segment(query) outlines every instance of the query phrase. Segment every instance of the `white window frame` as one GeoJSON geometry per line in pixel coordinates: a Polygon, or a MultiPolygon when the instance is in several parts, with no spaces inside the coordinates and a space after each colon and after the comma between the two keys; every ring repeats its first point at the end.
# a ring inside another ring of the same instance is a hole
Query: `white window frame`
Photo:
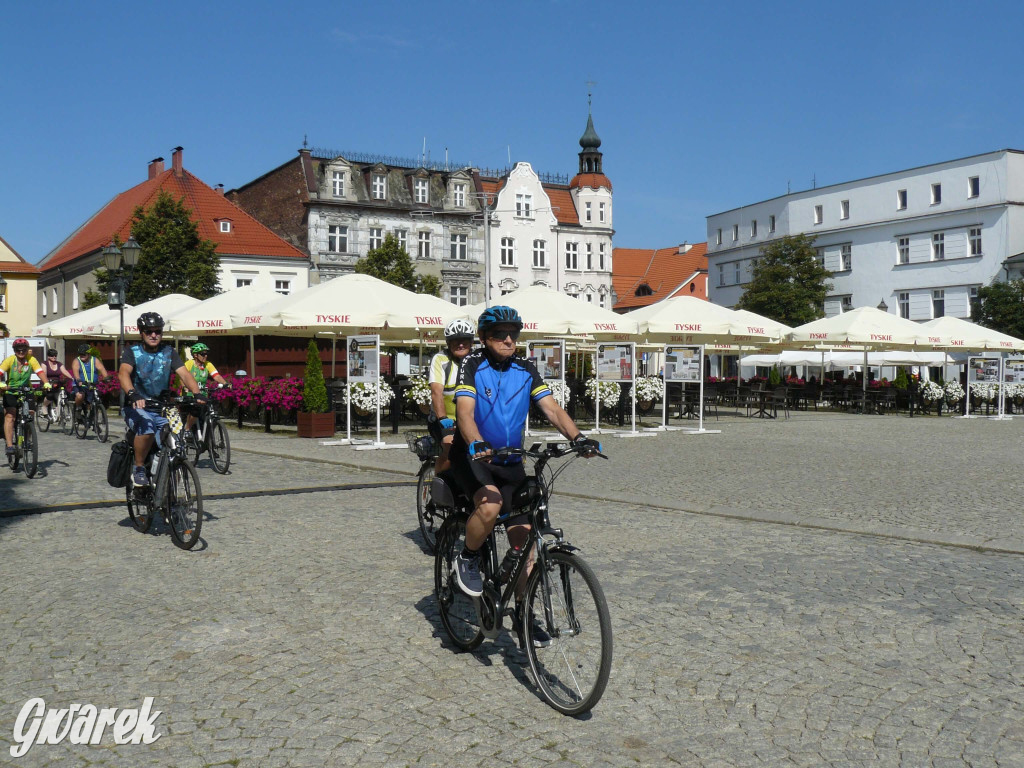
{"type": "Polygon", "coordinates": [[[418,204],[427,204],[429,201],[429,185],[427,179],[415,179],[414,186],[414,201],[418,204]]]}
{"type": "Polygon", "coordinates": [[[585,222],[590,223],[592,220],[592,203],[588,201],[584,203],[585,207],[585,222]]]}
{"type": "Polygon", "coordinates": [[[80,301],[78,282],[74,281],[72,285],[72,306],[73,310],[79,310],[79,299],[80,301]]]}
{"type": "Polygon", "coordinates": [[[770,235],[771,234],[775,233],[776,229],[776,219],[775,215],[769,215],[769,227],[768,231],[770,235]]]}
{"type": "Polygon", "coordinates": [[[449,286],[449,302],[458,306],[465,306],[469,304],[468,287],[464,286],[449,286]]]}
{"type": "Polygon", "coordinates": [[[368,231],[369,232],[368,243],[368,251],[379,249],[383,245],[384,233],[383,227],[370,227],[368,231]]]}
{"type": "Polygon", "coordinates": [[[897,294],[897,298],[899,311],[899,316],[904,319],[910,319],[910,292],[901,292],[897,294]]]}
{"type": "Polygon", "coordinates": [[[606,243],[599,243],[599,271],[605,271],[606,257],[606,243]]]}
{"type": "Polygon", "coordinates": [[[908,194],[906,189],[898,189],[897,192],[897,202],[896,209],[899,211],[906,210],[907,206],[908,194]]]}
{"type": "Polygon", "coordinates": [[[825,261],[825,247],[815,247],[816,254],[816,258],[820,266],[824,267],[825,261]]]}
{"type": "Polygon", "coordinates": [[[44,288],[41,292],[42,303],[41,312],[42,317],[48,315],[48,303],[46,291],[44,288]]]}
{"type": "Polygon", "coordinates": [[[840,312],[844,313],[852,311],[853,307],[851,295],[845,295],[840,297],[840,312]]]}
{"type": "Polygon", "coordinates": [[[742,280],[742,262],[738,260],[733,263],[734,269],[734,273],[733,277],[734,281],[733,284],[737,285],[741,284],[742,280]]]}
{"type": "Polygon", "coordinates": [[[53,287],[51,290],[53,314],[59,314],[59,305],[57,289],[53,287]]]}
{"type": "Polygon", "coordinates": [[[336,170],[332,172],[332,195],[337,198],[344,197],[345,193],[345,172],[336,170]]]}
{"type": "Polygon", "coordinates": [[[850,200],[840,200],[840,220],[848,220],[850,216],[850,200]]]}
{"type": "Polygon", "coordinates": [[[466,185],[463,183],[457,183],[453,185],[453,203],[455,207],[464,207],[466,200],[466,185]]]}
{"type": "Polygon", "coordinates": [[[945,316],[945,294],[944,289],[933,289],[932,294],[932,319],[945,316]],[[941,302],[941,313],[936,315],[937,307],[939,306],[939,302],[941,302]]]}
{"type": "Polygon", "coordinates": [[[814,205],[814,224],[818,225],[823,223],[823,205],[814,205]]]}
{"type": "Polygon", "coordinates": [[[395,234],[396,238],[400,247],[408,253],[408,231],[404,229],[396,229],[395,234]]]}
{"type": "Polygon", "coordinates": [[[585,245],[585,259],[586,271],[593,271],[593,246],[591,242],[587,242],[585,245]]]}
{"type": "Polygon", "coordinates": [[[606,219],[606,202],[599,202],[598,210],[599,214],[599,223],[605,223],[606,219]]]}
{"type": "Polygon", "coordinates": [[[578,242],[574,241],[568,241],[565,245],[565,264],[567,270],[575,271],[579,271],[579,255],[578,242]]]}
{"type": "Polygon", "coordinates": [[[968,178],[968,191],[967,195],[968,199],[973,199],[980,196],[980,176],[973,176],[968,178]]]}
{"type": "Polygon", "coordinates": [[[387,178],[385,174],[374,173],[372,176],[372,184],[371,188],[372,194],[372,199],[379,200],[384,200],[387,196],[387,178]]]}
{"type": "Polygon", "coordinates": [[[515,238],[509,236],[501,237],[500,244],[500,265],[504,267],[515,267],[515,238]]]}
{"type": "Polygon", "coordinates": [[[945,260],[944,243],[944,233],[940,232],[932,234],[932,242],[931,255],[932,261],[941,261],[945,260]]]}
{"type": "Polygon", "coordinates": [[[429,259],[431,252],[431,243],[432,233],[429,231],[419,231],[417,234],[417,257],[421,259],[429,259]]]}
{"type": "Polygon", "coordinates": [[[532,194],[522,193],[516,193],[516,216],[520,218],[533,218],[532,194]]]}
{"type": "Polygon", "coordinates": [[[546,241],[542,239],[533,239],[533,268],[547,268],[546,257],[546,241]]]}
{"type": "Polygon", "coordinates": [[[451,233],[450,250],[450,258],[454,260],[468,260],[468,234],[462,233],[451,233]]]}
{"type": "Polygon", "coordinates": [[[899,238],[898,236],[897,243],[898,252],[897,263],[901,265],[910,263],[910,236],[904,236],[899,238]]]}
{"type": "Polygon", "coordinates": [[[723,232],[721,228],[718,228],[717,231],[716,241],[716,245],[722,245],[723,239],[723,232]]]}
{"type": "Polygon", "coordinates": [[[719,271],[719,286],[721,287],[726,286],[726,281],[724,269],[725,265],[721,263],[718,265],[719,271]]]}
{"type": "Polygon", "coordinates": [[[732,238],[733,242],[737,242],[739,239],[739,224],[734,224],[732,228],[732,238]]]}
{"type": "Polygon", "coordinates": [[[220,233],[231,233],[231,222],[226,220],[220,220],[219,223],[219,229],[220,233]]]}
{"type": "Polygon", "coordinates": [[[969,250],[970,256],[974,257],[983,255],[982,246],[982,227],[973,227],[968,229],[969,250]]]}
{"type": "Polygon", "coordinates": [[[845,244],[841,245],[840,254],[841,257],[840,262],[841,271],[852,271],[852,244],[845,244]]]}
{"type": "Polygon", "coordinates": [[[248,287],[253,284],[253,277],[245,277],[235,276],[235,289],[239,288],[248,287]]]}
{"type": "Polygon", "coordinates": [[[281,278],[275,278],[275,286],[274,288],[275,292],[285,295],[289,295],[291,292],[291,279],[281,278]]]}
{"type": "Polygon", "coordinates": [[[931,205],[936,205],[941,204],[942,198],[942,187],[941,183],[931,183],[931,205]]]}
{"type": "Polygon", "coordinates": [[[758,233],[758,223],[756,219],[751,220],[750,237],[752,238],[756,238],[758,233]]]}

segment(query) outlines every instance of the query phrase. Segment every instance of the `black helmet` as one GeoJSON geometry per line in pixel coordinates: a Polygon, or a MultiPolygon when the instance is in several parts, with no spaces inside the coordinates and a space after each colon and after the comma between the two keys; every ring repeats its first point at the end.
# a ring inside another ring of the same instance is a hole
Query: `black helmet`
{"type": "Polygon", "coordinates": [[[83,343],[78,346],[77,351],[77,355],[81,355],[86,353],[90,350],[90,345],[86,343],[83,343]]]}
{"type": "Polygon", "coordinates": [[[481,333],[491,326],[502,324],[508,324],[515,325],[520,331],[524,324],[517,310],[509,306],[503,305],[497,305],[488,308],[479,316],[478,323],[478,333],[481,333]]]}
{"type": "Polygon", "coordinates": [[[58,354],[56,349],[50,348],[49,348],[46,353],[47,357],[54,357],[58,354]]]}
{"type": "Polygon", "coordinates": [[[140,331],[144,328],[156,328],[163,329],[165,323],[161,315],[155,312],[145,312],[137,319],[137,326],[140,331]]]}

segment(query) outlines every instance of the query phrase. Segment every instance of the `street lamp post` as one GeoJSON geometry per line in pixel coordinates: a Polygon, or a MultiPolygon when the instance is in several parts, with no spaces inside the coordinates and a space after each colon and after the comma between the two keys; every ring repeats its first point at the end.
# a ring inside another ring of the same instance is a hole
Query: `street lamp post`
{"type": "MultiPolygon", "coordinates": [[[[109,286],[108,303],[109,309],[119,309],[119,353],[115,353],[114,368],[115,372],[119,367],[118,354],[123,354],[124,342],[124,311],[126,284],[130,280],[139,256],[141,248],[134,237],[130,237],[119,249],[113,241],[103,250],[102,255],[105,267],[112,276],[112,280],[109,286]]],[[[122,389],[119,399],[120,407],[124,408],[124,393],[122,389]]]]}

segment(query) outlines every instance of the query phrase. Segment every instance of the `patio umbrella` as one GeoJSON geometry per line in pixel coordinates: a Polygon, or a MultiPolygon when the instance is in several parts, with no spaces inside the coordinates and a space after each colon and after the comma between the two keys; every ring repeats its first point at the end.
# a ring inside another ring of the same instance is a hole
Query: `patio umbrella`
{"type": "Polygon", "coordinates": [[[234,330],[232,316],[281,298],[281,294],[271,289],[247,286],[225,292],[175,311],[165,318],[166,322],[165,330],[188,335],[219,335],[228,334],[234,330]]]}
{"type": "MultiPolygon", "coordinates": [[[[94,336],[101,335],[99,328],[100,323],[107,320],[112,320],[116,326],[119,316],[119,311],[109,309],[107,304],[98,306],[41,324],[33,328],[31,335],[36,336],[56,338],[65,338],[83,336],[94,336]]],[[[131,311],[132,305],[125,305],[125,312],[131,311]]]]}
{"type": "MultiPolygon", "coordinates": [[[[129,312],[127,306],[125,310],[125,321],[123,330],[125,337],[138,338],[137,318],[147,312],[155,312],[166,317],[189,306],[200,303],[199,299],[183,294],[168,294],[135,306],[129,312]]],[[[119,336],[121,331],[119,313],[112,311],[109,317],[100,320],[97,324],[97,335],[114,336],[119,336]]]]}
{"type": "Polygon", "coordinates": [[[628,317],[637,323],[639,334],[650,342],[686,344],[713,344],[750,345],[769,344],[779,339],[779,334],[771,328],[765,318],[744,316],[733,310],[690,296],[669,298],[630,313],[628,317]]]}
{"type": "Polygon", "coordinates": [[[1024,350],[1024,341],[959,318],[946,316],[923,323],[922,327],[926,330],[930,342],[937,348],[977,351],[997,350],[1007,352],[1024,350]]]}

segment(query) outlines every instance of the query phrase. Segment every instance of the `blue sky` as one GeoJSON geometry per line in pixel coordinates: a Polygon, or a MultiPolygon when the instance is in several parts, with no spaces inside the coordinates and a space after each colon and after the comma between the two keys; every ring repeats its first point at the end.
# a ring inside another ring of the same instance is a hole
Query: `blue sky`
{"type": "Polygon", "coordinates": [[[145,179],[147,161],[182,145],[186,167],[210,185],[239,186],[292,158],[306,135],[312,147],[417,157],[426,141],[429,155],[491,167],[526,159],[538,170],[574,174],[587,112],[587,80],[593,80],[593,115],[614,192],[616,247],[657,247],[706,239],[706,215],[793,191],[936,162],[1004,148],[1023,148],[1024,103],[1019,86],[1024,5],[1018,2],[864,2],[860,3],[664,2],[318,2],[183,2],[174,4],[81,2],[6,3],[0,50],[0,236],[35,264],[114,195],[145,179]]]}

